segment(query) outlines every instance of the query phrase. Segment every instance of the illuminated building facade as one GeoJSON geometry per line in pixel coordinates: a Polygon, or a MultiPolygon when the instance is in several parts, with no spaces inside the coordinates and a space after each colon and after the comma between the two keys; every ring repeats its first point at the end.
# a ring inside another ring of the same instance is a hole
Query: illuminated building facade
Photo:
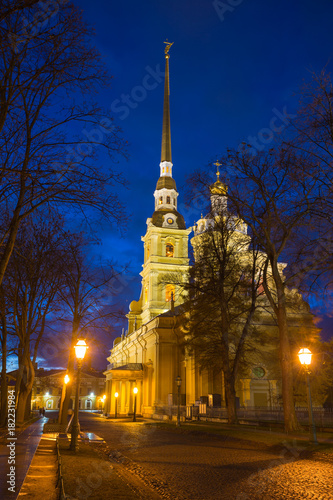
{"type": "MultiPolygon", "coordinates": [[[[165,51],[166,64],[160,173],[154,194],[154,213],[147,221],[147,231],[142,239],[144,246],[144,261],[142,273],[142,287],[140,299],[131,303],[128,315],[128,332],[115,339],[106,372],[106,394],[105,413],[111,416],[115,415],[115,405],[120,416],[134,413],[134,388],[138,387],[137,404],[137,413],[147,417],[161,418],[162,414],[169,414],[169,408],[175,404],[177,390],[176,377],[181,376],[181,404],[190,406],[202,401],[214,400],[214,395],[219,395],[221,404],[225,406],[223,374],[215,375],[208,370],[200,370],[195,361],[195,357],[186,355],[179,346],[179,307],[186,299],[181,292],[181,288],[173,284],[172,276],[178,276],[177,283],[188,279],[189,262],[188,255],[188,238],[194,228],[194,235],[191,241],[196,258],[200,248],[200,240],[208,229],[213,227],[215,217],[227,212],[227,187],[218,180],[211,186],[211,212],[206,217],[202,217],[193,228],[186,228],[183,216],[177,210],[178,193],[172,171],[169,95],[169,51],[171,44],[167,44],[165,51]]],[[[278,339],[277,327],[272,316],[263,310],[261,326],[270,337],[277,340],[271,347],[255,355],[236,383],[237,397],[241,406],[255,406],[272,407],[278,405],[279,386],[276,370],[269,366],[267,353],[277,349],[278,339]]],[[[246,225],[241,220],[233,218],[235,241],[250,241],[246,225]]],[[[304,302],[298,314],[306,316],[312,329],[312,318],[304,302]]],[[[294,315],[294,324],[298,324],[298,318],[294,315]]],[[[284,265],[280,264],[281,274],[284,265]]],[[[290,311],[291,319],[294,313],[290,311]]]]}
{"type": "MultiPolygon", "coordinates": [[[[50,370],[45,370],[41,368],[36,370],[36,374],[32,390],[31,409],[35,410],[43,407],[47,410],[55,410],[59,409],[66,370],[60,370],[56,369],[50,370]]],[[[79,408],[82,410],[102,410],[106,400],[102,397],[105,393],[105,378],[101,372],[93,372],[83,371],[81,378],[79,401],[79,408]]],[[[70,408],[74,408],[75,394],[71,395],[70,408]]]]}

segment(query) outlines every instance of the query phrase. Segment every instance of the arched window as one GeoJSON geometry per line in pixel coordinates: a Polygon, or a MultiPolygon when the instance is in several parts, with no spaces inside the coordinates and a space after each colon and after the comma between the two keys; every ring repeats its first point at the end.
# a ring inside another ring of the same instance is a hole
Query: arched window
{"type": "Polygon", "coordinates": [[[159,204],[161,205],[163,202],[163,198],[161,195],[159,199],[159,204]]]}
{"type": "Polygon", "coordinates": [[[148,301],[148,290],[147,285],[144,290],[144,303],[146,304],[148,301]]]}
{"type": "Polygon", "coordinates": [[[147,247],[147,251],[146,254],[148,260],[150,256],[150,246],[148,243],[147,247]]]}
{"type": "Polygon", "coordinates": [[[172,244],[168,243],[167,245],[166,243],[166,256],[169,257],[173,257],[174,255],[174,246],[172,244]]]}
{"type": "Polygon", "coordinates": [[[175,286],[170,284],[169,284],[167,285],[166,286],[166,302],[170,302],[171,300],[172,297],[174,301],[175,299],[175,286]]]}
{"type": "Polygon", "coordinates": [[[167,167],[167,173],[169,173],[169,167],[167,167]]]}
{"type": "Polygon", "coordinates": [[[171,200],[170,202],[170,196],[167,196],[166,201],[167,204],[170,204],[171,200]]]}

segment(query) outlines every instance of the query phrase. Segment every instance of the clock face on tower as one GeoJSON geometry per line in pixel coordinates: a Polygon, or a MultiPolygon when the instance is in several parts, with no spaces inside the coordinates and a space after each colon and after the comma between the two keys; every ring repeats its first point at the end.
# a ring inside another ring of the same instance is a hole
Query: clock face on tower
{"type": "Polygon", "coordinates": [[[169,224],[173,224],[174,221],[173,220],[170,216],[167,220],[168,225],[169,224]]]}

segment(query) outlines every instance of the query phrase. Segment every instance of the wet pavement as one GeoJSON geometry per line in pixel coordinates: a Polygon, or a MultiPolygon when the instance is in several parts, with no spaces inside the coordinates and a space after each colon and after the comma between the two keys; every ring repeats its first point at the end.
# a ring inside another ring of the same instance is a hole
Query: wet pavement
{"type": "MultiPolygon", "coordinates": [[[[128,419],[109,420],[87,412],[80,412],[81,429],[86,432],[93,432],[102,437],[106,443],[92,445],[97,454],[92,460],[87,479],[91,490],[97,493],[96,486],[90,483],[97,475],[103,491],[111,480],[112,494],[118,486],[116,498],[127,499],[128,486],[132,492],[132,498],[182,500],[285,500],[333,500],[332,486],[333,482],[333,455],[320,452],[309,452],[305,445],[285,442],[284,446],[267,446],[260,442],[241,440],[225,435],[202,432],[185,425],[179,429],[142,420],[135,423],[128,419]],[[102,478],[101,469],[107,474],[102,478]]],[[[28,469],[42,434],[42,428],[46,419],[42,418],[16,436],[16,482],[15,493],[8,492],[7,482],[9,449],[4,443],[0,447],[0,498],[6,500],[16,499],[25,475],[27,489],[20,492],[27,498],[36,498],[30,496],[32,484],[40,485],[47,474],[54,475],[46,466],[46,458],[52,451],[46,442],[41,441],[40,457],[36,456],[28,474],[28,469]]],[[[52,495],[48,493],[47,497],[51,500],[52,495]]],[[[92,498],[104,498],[97,495],[92,498]]]]}
{"type": "Polygon", "coordinates": [[[306,446],[287,445],[281,448],[267,446],[261,443],[236,439],[230,437],[180,429],[176,431],[153,425],[146,425],[142,422],[134,423],[128,420],[105,420],[100,417],[86,414],[80,414],[80,420],[83,431],[92,431],[104,438],[107,444],[104,451],[111,455],[111,460],[118,463],[127,471],[139,478],[162,498],[178,500],[231,500],[246,500],[250,499],[267,500],[298,499],[333,500],[332,488],[333,480],[333,456],[320,453],[304,456],[306,446]]]}
{"type": "Polygon", "coordinates": [[[0,498],[3,500],[15,500],[17,497],[41,438],[43,431],[43,426],[47,419],[43,417],[30,425],[24,431],[15,430],[15,436],[1,438],[0,449],[0,468],[1,472],[0,479],[0,498]],[[11,478],[13,486],[8,482],[11,478]],[[10,466],[16,468],[10,470],[10,466]],[[8,489],[12,487],[12,491],[8,489]],[[11,477],[8,475],[12,473],[11,477]],[[11,461],[13,463],[7,463],[11,461]]]}

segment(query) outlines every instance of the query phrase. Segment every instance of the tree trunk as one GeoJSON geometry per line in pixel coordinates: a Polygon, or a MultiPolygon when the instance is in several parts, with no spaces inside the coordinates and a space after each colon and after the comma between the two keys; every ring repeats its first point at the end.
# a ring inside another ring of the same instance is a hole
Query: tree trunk
{"type": "Polygon", "coordinates": [[[29,357],[23,357],[21,364],[20,370],[22,374],[20,384],[20,388],[17,405],[17,409],[16,420],[19,424],[24,422],[26,413],[26,408],[28,397],[31,392],[34,380],[35,371],[32,363],[29,357]]]}
{"type": "Polygon", "coordinates": [[[59,416],[58,421],[60,424],[67,425],[68,419],[68,412],[72,391],[74,380],[74,367],[75,359],[74,347],[77,341],[80,323],[79,306],[80,280],[79,278],[76,283],[74,302],[74,308],[72,328],[71,348],[70,349],[68,363],[68,368],[67,372],[70,378],[70,380],[65,389],[65,395],[62,406],[61,411],[59,411],[59,416]]]}
{"type": "Polygon", "coordinates": [[[298,430],[299,426],[295,411],[293,389],[292,360],[290,349],[287,320],[285,307],[278,306],[278,317],[277,317],[279,329],[279,336],[280,340],[279,351],[282,376],[282,393],[284,417],[284,422],[285,432],[292,432],[298,430]]]}
{"type": "Polygon", "coordinates": [[[8,386],[6,373],[7,369],[7,332],[6,313],[5,302],[2,287],[1,290],[1,314],[2,334],[1,338],[2,358],[1,383],[1,408],[0,423],[0,427],[5,427],[7,422],[8,405],[7,392],[7,386],[8,386]]]}
{"type": "Polygon", "coordinates": [[[228,421],[229,424],[238,424],[238,418],[237,416],[236,401],[235,380],[229,368],[224,371],[225,393],[227,407],[228,421]]]}
{"type": "Polygon", "coordinates": [[[276,310],[279,333],[279,352],[282,377],[282,393],[284,417],[284,422],[285,432],[292,432],[298,430],[299,426],[295,412],[293,388],[292,359],[290,348],[286,306],[285,287],[278,270],[277,264],[272,264],[272,270],[277,292],[277,301],[276,310]]]}
{"type": "MultiPolygon", "coordinates": [[[[71,348],[69,357],[67,373],[70,379],[66,387],[65,383],[63,387],[64,396],[61,407],[59,411],[58,423],[63,425],[67,425],[68,421],[68,411],[70,403],[72,391],[74,380],[74,354],[73,350],[75,349],[71,348]]],[[[72,339],[72,346],[76,345],[75,344],[72,339]]]]}
{"type": "Polygon", "coordinates": [[[7,375],[2,373],[1,378],[1,414],[0,427],[5,427],[7,422],[8,405],[7,400],[7,392],[8,386],[6,376],[7,375]]]}
{"type": "Polygon", "coordinates": [[[1,384],[1,412],[0,427],[5,427],[7,422],[7,411],[8,407],[7,394],[7,380],[6,373],[7,351],[7,330],[3,320],[2,322],[3,326],[2,333],[1,348],[2,346],[2,361],[1,384]]]}

